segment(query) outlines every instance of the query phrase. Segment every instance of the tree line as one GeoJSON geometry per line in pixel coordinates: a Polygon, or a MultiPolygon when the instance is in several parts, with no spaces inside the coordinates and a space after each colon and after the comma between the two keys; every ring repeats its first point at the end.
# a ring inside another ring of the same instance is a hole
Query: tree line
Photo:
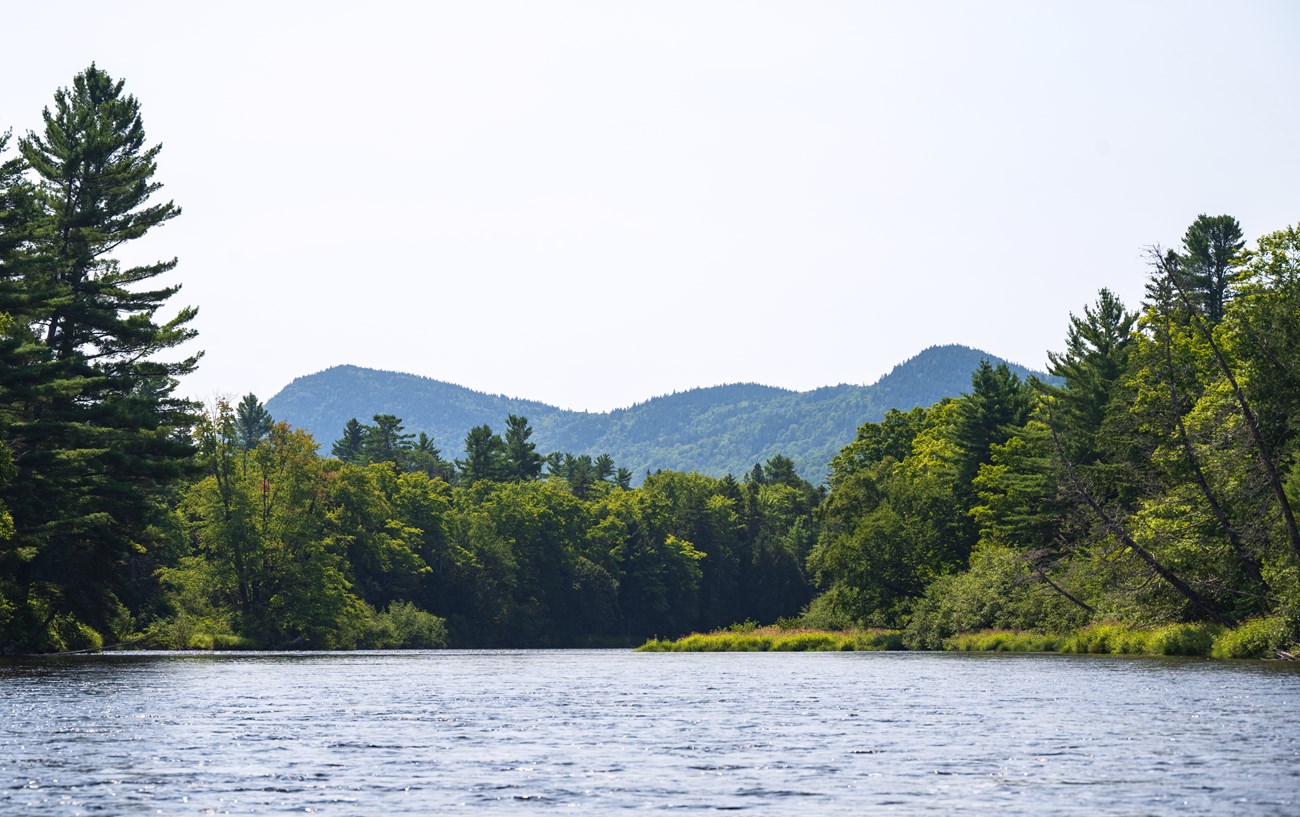
{"type": "Polygon", "coordinates": [[[537,451],[526,416],[508,415],[500,435],[484,424],[469,431],[460,457],[447,458],[427,434],[409,434],[395,415],[348,421],[327,454],[308,433],[277,421],[254,395],[205,410],[175,393],[199,358],[177,348],[192,338],[193,308],[168,306],[180,287],[159,282],[177,260],[126,266],[115,253],[181,213],[154,179],[160,147],[146,143],[138,102],[94,64],[56,94],[39,133],[0,136],[0,651],[58,651],[121,642],[164,647],[369,647],[621,644],[746,621],[902,628],[912,646],[935,647],[954,633],[984,628],[1065,629],[1090,621],[1264,623],[1279,643],[1300,636],[1300,460],[1300,231],[1289,227],[1248,244],[1231,216],[1199,216],[1174,249],[1150,248],[1147,296],[1132,310],[1107,289],[1068,322],[1063,351],[1049,355],[1053,383],[1022,379],[1004,365],[980,364],[965,395],[867,422],[833,461],[828,489],[809,485],[786,456],[773,456],[739,478],[652,472],[638,488],[610,456],[537,451]]]}
{"type": "Polygon", "coordinates": [[[239,645],[321,647],[550,644],[620,643],[734,620],[796,613],[812,594],[802,568],[820,495],[777,456],[740,482],[676,473],[653,474],[634,491],[629,473],[606,456],[537,453],[526,418],[509,415],[503,436],[484,425],[469,432],[462,459],[446,461],[429,436],[408,434],[394,415],[349,422],[327,457],[307,433],[276,422],[255,396],[207,410],[176,395],[179,379],[194,369],[199,356],[176,353],[192,336],[193,308],[167,308],[179,286],[154,283],[176,267],[176,259],[129,267],[116,258],[120,249],[181,214],[174,202],[159,203],[156,164],[162,146],[147,144],[138,101],[94,64],[57,93],[40,132],[0,141],[0,650],[43,651],[93,647],[109,641],[172,647],[239,645]]]}
{"type": "Polygon", "coordinates": [[[907,412],[892,411],[879,423],[867,423],[834,461],[830,495],[819,511],[821,533],[808,565],[824,590],[809,610],[809,620],[907,628],[913,645],[935,647],[954,633],[988,628],[1065,629],[1099,619],[1148,624],[1199,620],[1228,626],[1268,616],[1273,638],[1283,644],[1300,636],[1300,539],[1294,514],[1300,488],[1297,445],[1300,393],[1300,231],[1293,227],[1266,235],[1249,248],[1234,217],[1201,215],[1189,226],[1177,249],[1150,248],[1146,298],[1133,312],[1107,289],[1068,322],[1064,350],[1049,356],[1057,384],[1021,380],[1000,366],[981,365],[964,396],[907,412]]]}
{"type": "Polygon", "coordinates": [[[372,425],[349,422],[330,457],[322,456],[310,434],[273,421],[252,394],[233,407],[222,403],[198,424],[199,458],[206,473],[180,495],[176,532],[189,540],[190,552],[160,573],[169,614],[153,632],[171,644],[240,643],[287,646],[433,646],[443,632],[458,646],[527,646],[634,643],[653,635],[722,626],[733,621],[796,615],[812,594],[803,569],[820,492],[796,475],[789,459],[776,456],[739,481],[674,472],[651,473],[640,488],[628,489],[609,462],[581,477],[570,465],[601,458],[538,455],[525,418],[510,417],[504,440],[481,428],[470,431],[451,479],[439,454],[403,432],[400,419],[379,414],[372,425]],[[420,622],[422,636],[413,639],[404,627],[420,622]]]}

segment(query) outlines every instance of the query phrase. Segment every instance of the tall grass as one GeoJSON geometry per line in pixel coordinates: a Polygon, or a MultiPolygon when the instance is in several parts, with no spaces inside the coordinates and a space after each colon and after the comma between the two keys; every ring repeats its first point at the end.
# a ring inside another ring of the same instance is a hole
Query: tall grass
{"type": "Polygon", "coordinates": [[[836,631],[770,626],[764,627],[726,629],[704,634],[694,633],[679,639],[654,639],[642,645],[638,650],[649,652],[738,652],[837,651],[878,651],[903,649],[901,634],[897,631],[857,629],[836,631]]]}
{"type": "MultiPolygon", "coordinates": [[[[1073,654],[1172,656],[1211,656],[1219,658],[1267,657],[1288,645],[1282,620],[1276,617],[1249,621],[1232,630],[1213,624],[1176,624],[1151,628],[1108,622],[1093,624],[1065,634],[1002,630],[990,630],[956,635],[943,642],[944,650],[995,652],[1055,652],[1073,654]]],[[[638,649],[650,652],[827,651],[876,651],[905,649],[900,631],[860,629],[832,630],[774,626],[763,627],[748,622],[705,634],[695,633],[676,640],[651,640],[638,649]]]]}
{"type": "Polygon", "coordinates": [[[978,632],[958,634],[946,640],[943,645],[946,650],[976,652],[1056,652],[1065,638],[1060,635],[1021,631],[1001,630],[987,630],[978,632]]]}

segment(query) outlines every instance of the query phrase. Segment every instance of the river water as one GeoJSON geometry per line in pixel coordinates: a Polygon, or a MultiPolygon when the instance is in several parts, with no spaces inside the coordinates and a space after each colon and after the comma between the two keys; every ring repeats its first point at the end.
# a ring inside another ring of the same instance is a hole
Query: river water
{"type": "Polygon", "coordinates": [[[1276,663],[1094,657],[901,653],[670,654],[615,651],[450,652],[219,655],[127,654],[0,661],[0,815],[265,814],[377,815],[606,813],[631,809],[690,814],[730,811],[765,815],[970,813],[989,810],[1018,815],[1300,815],[1300,667],[1276,663]]]}

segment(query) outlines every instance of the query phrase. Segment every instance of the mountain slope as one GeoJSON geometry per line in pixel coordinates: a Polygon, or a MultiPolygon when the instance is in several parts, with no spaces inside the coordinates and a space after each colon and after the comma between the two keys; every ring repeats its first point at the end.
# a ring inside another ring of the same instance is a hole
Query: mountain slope
{"type": "MultiPolygon", "coordinates": [[[[638,476],[655,469],[695,470],[714,475],[746,473],[754,464],[781,453],[792,458],[801,473],[815,483],[827,477],[829,460],[852,439],[859,424],[880,419],[889,408],[908,409],[967,391],[972,371],[984,357],[997,364],[1000,359],[966,346],[935,346],[900,364],[872,386],[839,385],[801,392],[754,384],[736,384],[703,388],[651,399],[633,406],[604,413],[567,411],[538,402],[481,393],[455,385],[413,375],[343,365],[296,379],[266,403],[273,416],[311,432],[326,452],[352,416],[367,423],[374,414],[389,413],[402,418],[408,431],[430,433],[448,460],[462,455],[463,442],[470,427],[487,423],[500,432],[507,414],[528,416],[539,450],[592,454],[607,453],[638,476]]],[[[1008,363],[1023,378],[1032,372],[1008,363]]]]}

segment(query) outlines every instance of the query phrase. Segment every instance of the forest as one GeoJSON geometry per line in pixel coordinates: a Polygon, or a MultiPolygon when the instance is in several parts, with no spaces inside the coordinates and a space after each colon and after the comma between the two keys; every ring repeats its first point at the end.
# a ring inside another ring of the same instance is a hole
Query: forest
{"type": "Polygon", "coordinates": [[[394,414],[350,419],[327,441],[276,419],[255,395],[203,407],[179,395],[181,380],[198,365],[192,307],[171,304],[180,287],[155,281],[178,267],[175,259],[129,267],[116,258],[120,248],[181,214],[155,179],[160,146],[147,144],[138,101],[93,64],[56,93],[40,133],[0,137],[0,648],[5,652],[53,652],[120,645],[161,648],[340,648],[619,645],[754,622],[826,628],[889,627],[911,648],[942,648],[957,634],[990,629],[1053,632],[1105,621],[1141,626],[1202,621],[1277,649],[1300,637],[1300,461],[1297,457],[1300,390],[1300,228],[1287,227],[1249,242],[1234,217],[1200,215],[1173,248],[1149,247],[1146,297],[1130,307],[1108,290],[1064,321],[1064,349],[1049,355],[1051,379],[1023,378],[1003,364],[980,363],[965,394],[863,423],[832,462],[828,484],[814,487],[779,453],[735,477],[663,470],[635,475],[609,456],[539,450],[527,417],[508,413],[501,434],[482,424],[454,442],[408,433],[394,414]]]}
{"type": "MultiPolygon", "coordinates": [[[[690,389],[606,412],[570,411],[533,401],[480,393],[463,387],[415,375],[342,365],[299,377],[265,402],[269,412],[323,441],[332,440],[348,418],[365,418],[381,412],[400,416],[412,431],[425,433],[445,443],[458,443],[476,425],[498,423],[510,414],[528,417],[539,448],[610,455],[633,473],[633,484],[638,484],[648,469],[695,471],[717,477],[744,474],[756,463],[780,454],[793,460],[800,474],[817,485],[827,481],[830,461],[864,422],[881,420],[888,409],[929,405],[945,397],[956,396],[969,387],[971,374],[982,358],[1004,362],[976,349],[950,344],[928,348],[896,366],[870,386],[842,384],[802,392],[752,384],[734,384],[690,389]]],[[[1050,376],[1007,363],[1017,375],[1052,380],[1050,376]]]]}

